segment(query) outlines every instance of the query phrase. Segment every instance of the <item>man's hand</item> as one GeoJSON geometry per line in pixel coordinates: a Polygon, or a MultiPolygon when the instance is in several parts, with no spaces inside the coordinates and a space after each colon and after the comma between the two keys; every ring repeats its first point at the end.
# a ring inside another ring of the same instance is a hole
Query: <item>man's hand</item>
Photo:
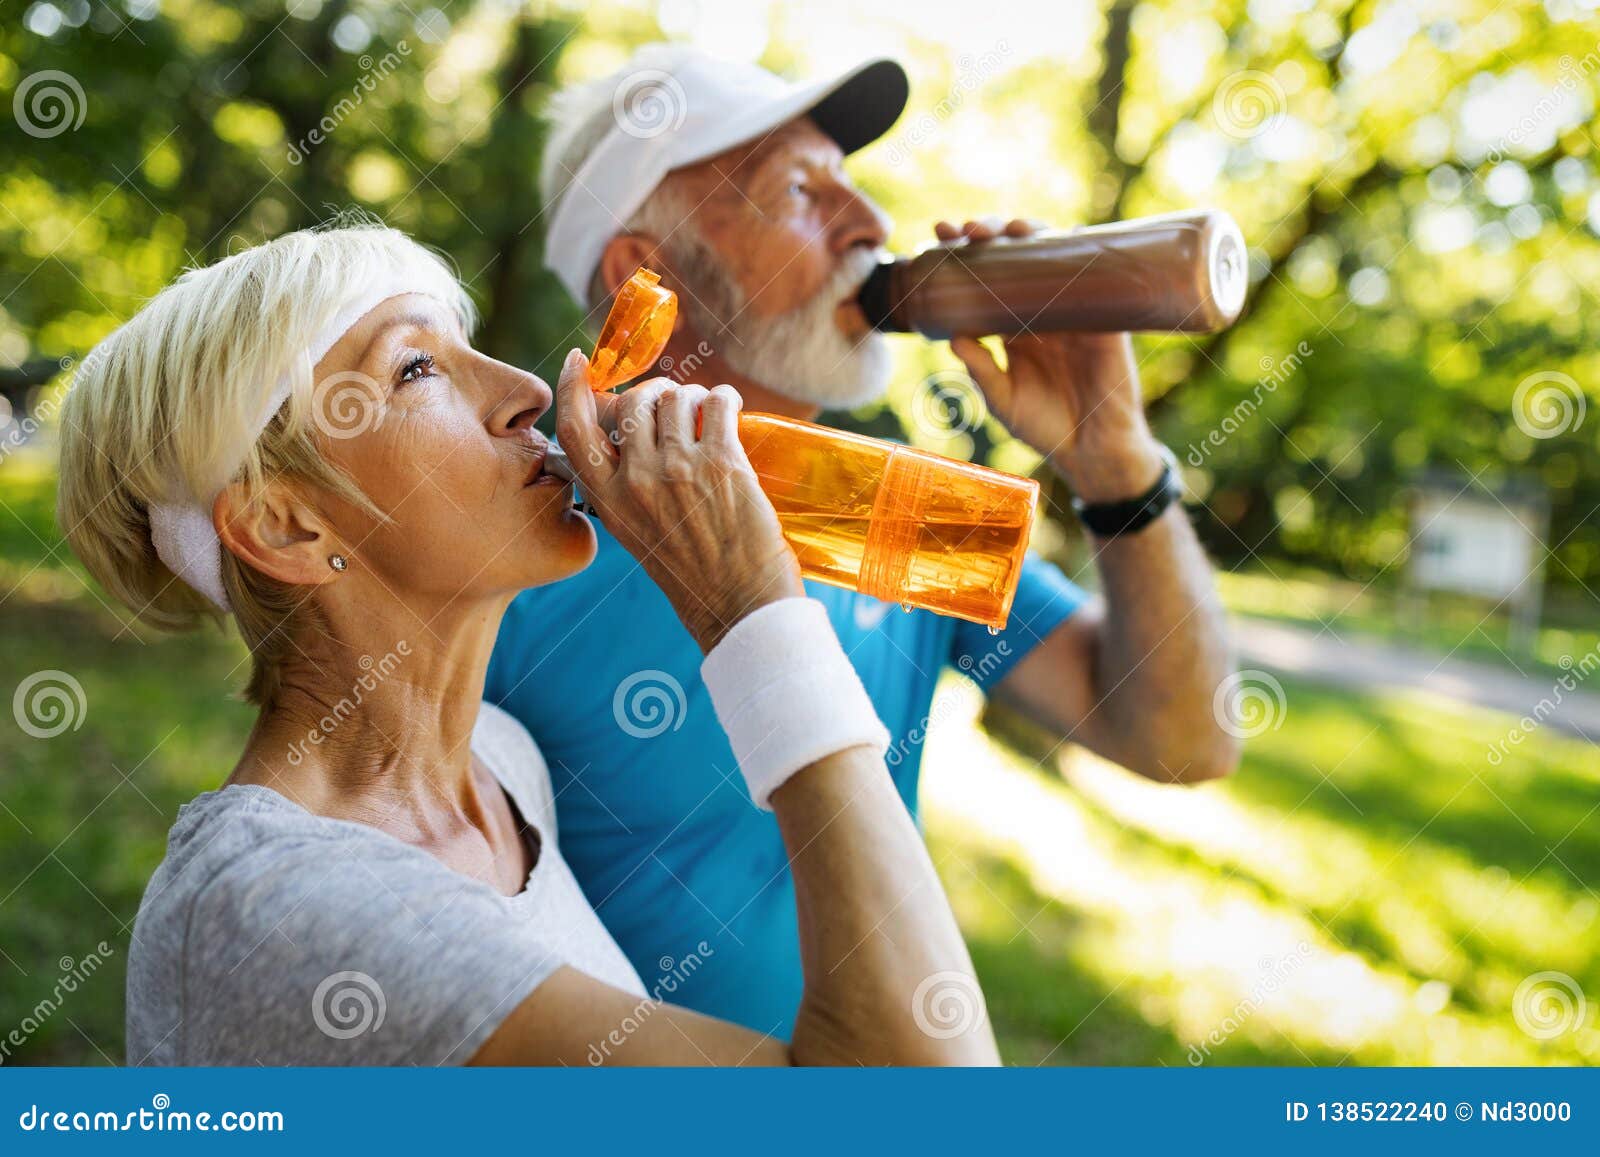
{"type": "MultiPolygon", "coordinates": [[[[1049,458],[1079,498],[1087,502],[1114,501],[1135,497],[1153,485],[1163,469],[1161,456],[1144,416],[1137,367],[1127,334],[1050,333],[1020,335],[1003,340],[1007,366],[1003,371],[992,353],[974,337],[957,337],[949,343],[986,396],[989,407],[1013,434],[1049,458]]],[[[941,243],[982,243],[999,236],[1022,239],[1040,228],[1039,223],[1018,219],[1003,224],[996,217],[958,227],[942,220],[934,228],[941,243]]]]}

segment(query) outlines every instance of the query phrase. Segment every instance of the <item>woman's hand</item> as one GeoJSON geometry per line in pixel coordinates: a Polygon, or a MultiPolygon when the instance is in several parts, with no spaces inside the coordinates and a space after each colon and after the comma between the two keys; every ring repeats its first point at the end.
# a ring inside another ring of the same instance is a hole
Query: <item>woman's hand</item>
{"type": "Polygon", "coordinates": [[[775,512],[760,487],[736,433],[741,397],[730,386],[679,385],[663,378],[651,379],[609,400],[617,434],[615,441],[601,428],[586,357],[575,349],[564,363],[558,386],[557,436],[577,475],[584,497],[595,506],[607,528],[640,563],[660,587],[703,652],[709,652],[738,620],[765,604],[804,594],[795,555],[783,538],[775,512]]]}

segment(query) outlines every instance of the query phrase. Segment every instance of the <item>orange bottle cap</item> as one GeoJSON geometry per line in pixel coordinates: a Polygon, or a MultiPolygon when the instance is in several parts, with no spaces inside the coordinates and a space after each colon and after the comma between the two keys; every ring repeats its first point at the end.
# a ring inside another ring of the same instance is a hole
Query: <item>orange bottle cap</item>
{"type": "Polygon", "coordinates": [[[673,292],[660,286],[660,275],[642,266],[619,288],[590,361],[591,385],[597,393],[609,390],[642,374],[658,361],[670,337],[677,316],[677,298],[673,292]]]}

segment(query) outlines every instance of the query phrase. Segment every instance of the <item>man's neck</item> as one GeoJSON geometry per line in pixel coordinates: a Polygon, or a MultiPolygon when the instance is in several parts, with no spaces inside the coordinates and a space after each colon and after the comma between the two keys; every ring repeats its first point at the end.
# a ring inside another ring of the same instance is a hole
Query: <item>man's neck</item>
{"type": "Polygon", "coordinates": [[[812,421],[821,413],[821,406],[787,396],[747,377],[735,369],[717,352],[705,353],[713,346],[683,327],[672,336],[663,357],[663,363],[671,365],[669,370],[658,364],[654,372],[680,382],[700,384],[709,387],[721,384],[731,385],[741,395],[744,410],[812,421]]]}

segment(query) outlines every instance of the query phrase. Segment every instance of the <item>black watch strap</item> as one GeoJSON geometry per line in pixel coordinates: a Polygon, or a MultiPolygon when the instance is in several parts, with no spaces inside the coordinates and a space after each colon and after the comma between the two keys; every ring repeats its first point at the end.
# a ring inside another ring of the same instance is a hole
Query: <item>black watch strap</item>
{"type": "Polygon", "coordinates": [[[1164,467],[1161,475],[1150,489],[1138,496],[1122,501],[1087,504],[1076,498],[1072,500],[1072,506],[1079,519],[1091,533],[1100,538],[1110,538],[1137,532],[1158,518],[1176,501],[1182,497],[1182,482],[1170,451],[1163,447],[1164,467]]]}

